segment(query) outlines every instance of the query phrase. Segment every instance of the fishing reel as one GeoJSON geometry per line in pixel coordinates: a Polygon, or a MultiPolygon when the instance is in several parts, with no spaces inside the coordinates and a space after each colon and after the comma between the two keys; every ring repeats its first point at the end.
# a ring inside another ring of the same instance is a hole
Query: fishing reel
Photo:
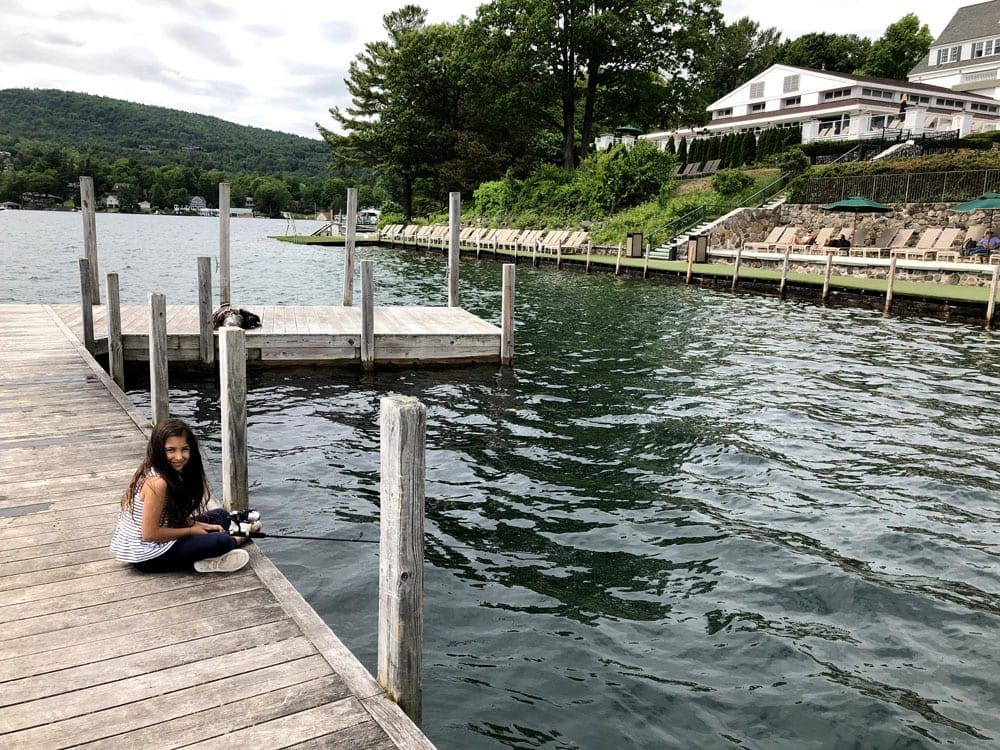
{"type": "Polygon", "coordinates": [[[230,519],[229,534],[233,536],[238,536],[249,537],[253,536],[261,531],[260,513],[252,508],[231,511],[229,515],[230,519]]]}

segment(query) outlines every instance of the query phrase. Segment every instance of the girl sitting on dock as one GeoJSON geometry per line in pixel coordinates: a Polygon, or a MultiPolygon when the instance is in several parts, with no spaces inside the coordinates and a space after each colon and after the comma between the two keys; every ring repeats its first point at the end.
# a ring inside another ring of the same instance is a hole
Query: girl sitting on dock
{"type": "Polygon", "coordinates": [[[250,559],[246,550],[238,549],[239,540],[228,533],[229,517],[224,509],[203,510],[210,494],[196,437],[186,423],[178,419],[166,419],[154,426],[148,442],[145,458],[134,474],[123,496],[118,521],[110,547],[118,560],[134,564],[143,571],[154,572],[195,568],[199,572],[230,572],[241,569],[250,559]]]}

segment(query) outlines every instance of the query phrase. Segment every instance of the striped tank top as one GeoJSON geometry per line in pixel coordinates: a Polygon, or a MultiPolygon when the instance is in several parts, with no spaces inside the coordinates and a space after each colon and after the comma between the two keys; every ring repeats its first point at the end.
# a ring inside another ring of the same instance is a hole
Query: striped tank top
{"type": "MultiPolygon", "coordinates": [[[[141,529],[143,506],[141,494],[144,479],[139,485],[136,490],[131,511],[121,507],[115,530],[111,541],[110,548],[117,560],[129,563],[138,563],[153,559],[165,553],[177,541],[157,542],[142,540],[141,529]]],[[[156,476],[155,472],[150,472],[149,476],[156,476]]]]}

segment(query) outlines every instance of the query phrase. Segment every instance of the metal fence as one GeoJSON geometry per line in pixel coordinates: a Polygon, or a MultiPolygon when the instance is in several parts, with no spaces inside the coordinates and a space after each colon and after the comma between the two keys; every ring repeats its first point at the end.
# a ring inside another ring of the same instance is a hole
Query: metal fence
{"type": "Polygon", "coordinates": [[[802,203],[828,203],[856,195],[886,203],[957,202],[975,198],[986,192],[1000,192],[1000,170],[979,170],[974,171],[852,176],[809,179],[799,198],[802,203]]]}

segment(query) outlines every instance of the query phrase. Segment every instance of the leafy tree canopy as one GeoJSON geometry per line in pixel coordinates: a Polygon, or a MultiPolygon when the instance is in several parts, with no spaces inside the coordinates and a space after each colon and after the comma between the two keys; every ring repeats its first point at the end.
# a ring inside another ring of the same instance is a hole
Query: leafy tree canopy
{"type": "Polygon", "coordinates": [[[933,40],[929,27],[925,24],[921,25],[918,17],[913,13],[908,13],[887,28],[884,34],[872,44],[863,66],[858,72],[865,75],[898,80],[906,80],[909,71],[927,55],[933,40]]]}
{"type": "Polygon", "coordinates": [[[808,33],[793,40],[785,42],[775,56],[774,62],[793,66],[849,73],[853,73],[865,64],[872,43],[869,39],[853,34],[808,33]]]}

